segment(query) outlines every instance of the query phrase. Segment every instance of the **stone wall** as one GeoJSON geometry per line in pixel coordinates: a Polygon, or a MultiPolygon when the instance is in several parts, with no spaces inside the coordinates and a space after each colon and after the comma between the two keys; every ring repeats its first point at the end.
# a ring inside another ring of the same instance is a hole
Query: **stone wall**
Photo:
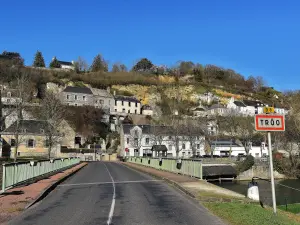
{"type": "MultiPolygon", "coordinates": [[[[255,165],[250,169],[238,175],[237,180],[250,180],[254,177],[257,177],[265,179],[270,179],[270,175],[269,166],[267,165],[255,165]]],[[[284,179],[285,177],[285,175],[281,174],[276,171],[274,173],[274,178],[277,179],[284,179]]]]}

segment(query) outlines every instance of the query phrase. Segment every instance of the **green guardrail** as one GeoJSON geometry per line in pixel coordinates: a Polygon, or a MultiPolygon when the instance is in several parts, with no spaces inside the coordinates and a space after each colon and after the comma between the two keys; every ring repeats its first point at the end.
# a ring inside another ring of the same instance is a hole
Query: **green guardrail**
{"type": "Polygon", "coordinates": [[[11,163],[7,163],[3,164],[2,184],[2,188],[1,193],[17,185],[46,174],[60,171],[77,164],[80,162],[80,158],[61,158],[59,159],[44,160],[36,161],[31,161],[11,163]]]}
{"type": "Polygon", "coordinates": [[[170,172],[186,175],[202,179],[203,178],[202,173],[202,162],[199,160],[174,159],[162,158],[157,158],[135,157],[128,157],[126,161],[133,163],[142,165],[150,167],[157,169],[164,170],[170,172]]]}

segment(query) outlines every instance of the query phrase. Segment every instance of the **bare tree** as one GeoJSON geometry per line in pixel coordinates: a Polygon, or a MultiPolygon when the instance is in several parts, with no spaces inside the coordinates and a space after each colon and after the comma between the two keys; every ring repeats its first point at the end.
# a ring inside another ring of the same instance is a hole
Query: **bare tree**
{"type": "Polygon", "coordinates": [[[247,116],[249,117],[237,117],[236,120],[238,121],[237,132],[238,138],[239,136],[245,149],[247,155],[248,155],[251,147],[251,143],[253,139],[253,137],[255,133],[254,122],[253,117],[247,116]]]}
{"type": "Polygon", "coordinates": [[[88,71],[89,67],[88,62],[87,64],[86,60],[79,56],[76,62],[75,63],[75,70],[78,72],[84,72],[88,71]]]}
{"type": "Polygon", "coordinates": [[[62,133],[61,135],[58,130],[58,129],[63,121],[66,110],[66,109],[56,97],[55,95],[51,93],[47,93],[45,97],[42,102],[40,110],[40,118],[45,121],[44,126],[44,132],[46,139],[45,141],[48,148],[48,157],[51,158],[51,154],[54,146],[60,141],[62,133]]]}
{"type": "Polygon", "coordinates": [[[22,127],[21,122],[23,118],[22,114],[25,108],[31,97],[29,89],[30,83],[29,75],[16,69],[15,74],[15,84],[14,84],[17,88],[17,97],[15,102],[14,103],[15,108],[14,108],[16,116],[15,126],[12,128],[14,129],[13,134],[15,141],[14,156],[14,160],[16,163],[17,159],[17,155],[18,149],[24,138],[24,132],[22,131],[22,127]]]}

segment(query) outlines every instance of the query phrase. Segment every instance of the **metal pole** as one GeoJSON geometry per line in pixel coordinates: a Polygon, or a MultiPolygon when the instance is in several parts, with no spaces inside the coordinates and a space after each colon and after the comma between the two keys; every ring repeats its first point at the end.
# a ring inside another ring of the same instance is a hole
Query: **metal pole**
{"type": "Polygon", "coordinates": [[[270,168],[271,184],[272,195],[273,207],[273,211],[276,215],[276,203],[275,186],[274,178],[273,163],[272,151],[271,140],[271,134],[272,133],[268,132],[268,146],[269,152],[270,168]]]}
{"type": "Polygon", "coordinates": [[[95,145],[95,141],[94,143],[94,159],[96,162],[96,154],[95,145]]]}

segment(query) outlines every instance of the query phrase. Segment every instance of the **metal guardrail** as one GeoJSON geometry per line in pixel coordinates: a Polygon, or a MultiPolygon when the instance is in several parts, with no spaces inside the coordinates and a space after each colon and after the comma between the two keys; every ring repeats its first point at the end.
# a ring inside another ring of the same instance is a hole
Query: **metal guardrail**
{"type": "Polygon", "coordinates": [[[32,161],[21,162],[11,163],[7,163],[3,164],[3,171],[2,188],[1,193],[8,189],[37,177],[62,170],[74,165],[78,164],[80,162],[80,158],[61,158],[59,159],[48,160],[32,161]]]}
{"type": "Polygon", "coordinates": [[[202,179],[203,178],[202,173],[203,175],[202,168],[202,162],[199,160],[180,160],[164,158],[159,159],[157,158],[151,158],[135,157],[131,157],[126,160],[129,162],[138,164],[150,167],[157,169],[164,170],[170,172],[186,175],[202,179]]]}

